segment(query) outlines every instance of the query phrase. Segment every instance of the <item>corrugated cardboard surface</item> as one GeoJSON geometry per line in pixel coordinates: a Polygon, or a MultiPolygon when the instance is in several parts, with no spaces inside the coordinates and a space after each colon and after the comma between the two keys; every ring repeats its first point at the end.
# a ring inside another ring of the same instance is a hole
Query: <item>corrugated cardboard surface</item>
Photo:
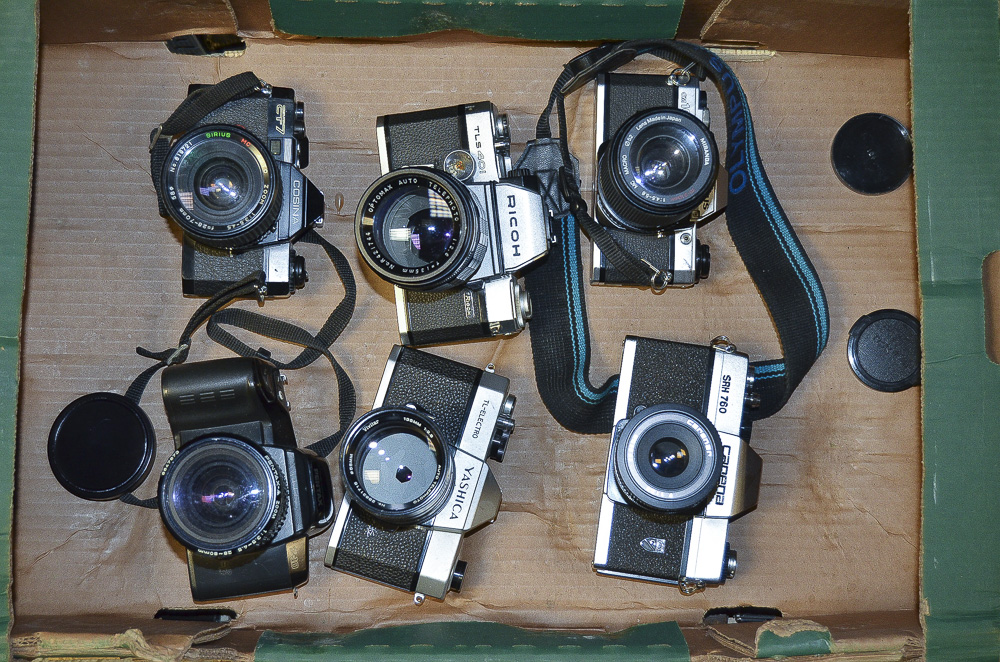
{"type": "MultiPolygon", "coordinates": [[[[434,352],[481,366],[492,361],[518,397],[517,424],[505,462],[495,469],[506,499],[497,522],[469,538],[463,556],[470,565],[462,594],[414,607],[409,595],[328,570],[322,564],[328,533],[312,540],[310,582],[298,592],[230,602],[246,625],[321,631],[436,620],[481,619],[526,626],[614,629],[661,620],[697,621],[708,607],[746,603],[777,607],[793,617],[867,611],[912,611],[916,608],[920,494],[919,389],[891,395],[870,391],[853,378],[845,357],[846,335],[855,318],[882,307],[918,311],[912,186],[878,198],[855,195],[839,184],[829,164],[829,145],[838,127],[855,113],[877,111],[908,118],[908,68],[903,60],[784,53],[766,61],[734,63],[753,109],[758,142],[771,180],[822,278],[831,307],[831,345],[783,412],[755,425],[752,442],[765,461],[759,509],[732,526],[731,542],[740,554],[740,574],[726,585],[686,599],[670,587],[599,577],[590,568],[608,438],[569,434],[549,418],[534,387],[527,334],[508,340],[438,348],[434,352]]],[[[182,549],[167,536],[156,513],[116,503],[84,503],[61,489],[49,471],[44,446],[52,420],[68,401],[93,390],[122,390],[149,362],[134,355],[134,346],[171,347],[199,301],[180,297],[178,232],[156,214],[146,152],[149,132],[177,106],[190,82],[212,82],[249,68],[273,84],[294,87],[305,104],[312,161],[305,174],[327,193],[328,215],[322,233],[350,255],[359,281],[358,314],[334,350],[356,383],[362,408],[368,408],[396,333],[390,288],[362,268],[353,246],[353,211],[360,194],[378,174],[373,118],[379,114],[489,99],[510,113],[516,152],[528,138],[561,65],[579,51],[575,48],[521,45],[451,34],[392,44],[310,44],[252,42],[242,59],[209,59],[171,55],[159,44],[47,46],[41,60],[35,196],[25,328],[15,524],[15,613],[23,617],[87,613],[149,616],[161,606],[191,606],[182,549]]],[[[778,346],[769,319],[720,221],[702,234],[713,250],[712,278],[694,288],[655,295],[640,290],[588,287],[596,378],[617,372],[625,333],[703,343],[724,332],[754,358],[775,356],[778,346]]],[[[293,419],[303,444],[324,436],[335,423],[335,386],[329,366],[318,363],[288,376],[293,419]]],[[[305,247],[311,282],[290,300],[267,302],[263,311],[316,329],[343,293],[323,255],[305,247]]],[[[568,103],[572,142],[583,161],[585,184],[591,179],[593,97],[589,87],[568,103]]],[[[155,380],[144,400],[160,439],[157,469],[171,450],[155,380]]],[[[226,352],[197,335],[191,360],[220,357],[226,352]]],[[[153,480],[138,495],[152,495],[153,480]]]]}

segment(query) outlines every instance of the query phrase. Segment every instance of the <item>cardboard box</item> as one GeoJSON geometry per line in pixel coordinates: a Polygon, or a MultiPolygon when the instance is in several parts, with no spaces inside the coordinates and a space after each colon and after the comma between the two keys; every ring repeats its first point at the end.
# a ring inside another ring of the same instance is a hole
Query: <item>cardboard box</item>
{"type": "MultiPolygon", "coordinates": [[[[122,390],[148,363],[133,348],[170,348],[199,301],[179,296],[179,234],[157,214],[148,172],[147,134],[178,105],[188,86],[250,69],[273,84],[293,87],[305,105],[312,160],[305,174],[327,194],[326,236],[350,256],[359,283],[358,312],[334,351],[356,383],[360,408],[368,408],[395,337],[390,289],[361,266],[353,245],[353,210],[362,191],[379,174],[373,124],[376,115],[488,99],[510,114],[516,153],[529,138],[559,69],[583,46],[521,42],[457,32],[386,41],[298,40],[276,35],[259,3],[117,3],[87,7],[51,0],[43,3],[36,97],[34,19],[30,6],[5,4],[0,49],[3,103],[11,134],[0,144],[4,287],[0,343],[4,490],[11,556],[12,656],[165,659],[304,659],[434,655],[443,659],[474,657],[717,659],[821,654],[830,659],[996,659],[996,560],[995,501],[986,489],[1000,454],[992,439],[996,369],[986,358],[981,260],[997,246],[996,114],[997,69],[996,3],[970,2],[962,13],[926,0],[913,3],[913,57],[901,59],[899,3],[769,2],[766,22],[752,3],[693,2],[679,15],[680,35],[762,47],[724,51],[747,91],[768,176],[823,280],[831,310],[831,344],[785,409],[755,426],[752,443],[765,460],[760,507],[734,524],[730,541],[740,552],[740,574],[724,586],[687,598],[668,587],[599,577],[590,568],[608,438],[570,434],[552,421],[535,390],[528,337],[437,348],[434,352],[480,366],[492,361],[518,397],[517,424],[506,461],[496,469],[505,499],[498,521],[469,538],[464,554],[470,570],[463,593],[415,608],[409,596],[322,567],[328,533],[312,540],[310,581],[301,591],[225,603],[240,615],[231,626],[153,621],[157,608],[192,606],[181,549],[164,531],[156,514],[119,504],[82,502],[60,488],[48,468],[44,447],[51,421],[65,404],[90,390],[122,390]],[[908,122],[911,100],[916,139],[918,205],[912,183],[880,198],[855,195],[839,184],[829,164],[829,143],[842,122],[860,112],[883,111],[908,122]],[[844,353],[848,329],[859,316],[881,307],[921,312],[924,326],[925,387],[895,394],[870,392],[851,375],[844,353]],[[169,54],[160,40],[184,32],[222,33],[243,27],[249,44],[242,58],[202,58],[169,54]],[[747,604],[781,609],[786,618],[767,625],[701,625],[706,608],[747,604]],[[641,624],[641,628],[607,640],[590,636],[641,624]],[[26,240],[28,249],[22,325],[18,327],[26,240]],[[479,622],[576,633],[511,631],[479,622]],[[17,473],[13,469],[16,403],[17,473]]],[[[596,379],[617,372],[625,333],[700,343],[724,332],[754,358],[777,355],[773,328],[720,220],[703,233],[713,252],[713,275],[695,288],[664,293],[587,287],[596,379]]],[[[288,377],[299,441],[317,440],[336,425],[334,383],[329,367],[319,362],[288,377]]],[[[309,252],[310,283],[290,300],[268,302],[262,311],[317,329],[343,290],[319,252],[309,252]]],[[[592,92],[589,87],[568,102],[572,146],[583,161],[584,183],[592,180],[592,92]]],[[[160,436],[158,468],[170,449],[155,381],[143,402],[160,436]]],[[[386,24],[345,24],[339,35],[404,33],[386,24]]],[[[224,356],[227,352],[197,334],[191,360],[224,356]]],[[[624,36],[612,32],[543,33],[563,38],[624,36]]],[[[314,16],[321,3],[302,3],[303,16],[314,16]]],[[[656,62],[639,62],[635,70],[664,71],[656,62]]]]}

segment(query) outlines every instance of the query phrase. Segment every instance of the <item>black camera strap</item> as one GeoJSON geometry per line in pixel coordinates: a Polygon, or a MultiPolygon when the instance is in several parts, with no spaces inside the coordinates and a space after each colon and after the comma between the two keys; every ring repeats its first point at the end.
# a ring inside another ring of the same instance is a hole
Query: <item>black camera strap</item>
{"type": "Polygon", "coordinates": [[[761,398],[761,406],[748,415],[757,420],[779,412],[827,344],[829,325],[827,302],[819,278],[778,201],[766,175],[757,149],[750,110],[743,90],[729,66],[711,51],[696,45],[668,40],[639,40],[602,46],[585,52],[566,65],[539,120],[535,137],[517,167],[537,168],[547,203],[555,215],[552,228],[557,244],[544,261],[525,275],[526,288],[532,293],[533,309],[530,331],[537,384],[547,408],[564,427],[585,434],[611,431],[618,377],[613,377],[596,389],[589,379],[590,351],[578,228],[582,227],[616,268],[636,282],[648,282],[655,291],[667,285],[665,275],[625,249],[589,215],[580,190],[579,175],[568,149],[564,98],[603,72],[611,71],[645,53],[685,66],[694,76],[710,78],[719,88],[726,114],[728,141],[726,164],[729,176],[727,226],[734,243],[774,322],[784,357],[755,363],[755,391],[761,398]],[[553,139],[549,117],[554,107],[558,113],[559,137],[553,139]]]}
{"type": "MultiPolygon", "coordinates": [[[[309,230],[300,241],[321,246],[329,257],[344,286],[345,295],[315,335],[294,324],[251,311],[225,307],[234,301],[258,296],[266,278],[261,271],[225,288],[199,306],[181,333],[177,346],[159,351],[136,347],[137,354],[157,361],[135,378],[126,391],[125,397],[138,405],[149,382],[158,371],[170,365],[186,361],[190,351],[192,335],[207,321],[206,331],[210,338],[241,356],[262,358],[282,369],[295,370],[309,365],[321,356],[326,357],[333,367],[337,382],[339,428],[333,433],[306,447],[321,457],[326,457],[335,450],[356,415],[356,392],[351,379],[330,351],[331,346],[341,334],[353,316],[357,293],[356,282],[348,260],[335,246],[323,238],[314,230],[309,230]],[[262,348],[254,349],[223,328],[223,326],[235,327],[276,340],[304,347],[299,355],[287,362],[275,360],[269,351],[262,348]]],[[[141,500],[130,493],[119,498],[125,503],[150,508],[157,508],[157,498],[141,500]]]]}

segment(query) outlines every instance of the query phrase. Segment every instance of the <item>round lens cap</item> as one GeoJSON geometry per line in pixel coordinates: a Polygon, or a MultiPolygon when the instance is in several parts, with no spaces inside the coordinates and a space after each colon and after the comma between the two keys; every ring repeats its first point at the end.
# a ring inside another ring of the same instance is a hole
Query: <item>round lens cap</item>
{"type": "Polygon", "coordinates": [[[847,348],[848,357],[851,368],[860,381],[872,389],[885,392],[895,392],[904,390],[920,383],[920,372],[921,354],[919,321],[907,312],[886,308],[861,317],[851,328],[847,348]]]}
{"type": "Polygon", "coordinates": [[[155,455],[155,435],[148,416],[137,404],[119,394],[100,392],[86,395],[72,402],[59,414],[50,431],[48,443],[48,455],[50,466],[57,480],[72,494],[88,500],[112,500],[130,492],[140,485],[149,474],[155,455]]]}
{"type": "Polygon", "coordinates": [[[834,138],[831,150],[832,163],[837,176],[845,186],[858,193],[874,195],[887,193],[900,187],[909,176],[912,169],[912,145],[909,132],[896,118],[880,113],[866,113],[851,118],[839,130],[834,138]]]}

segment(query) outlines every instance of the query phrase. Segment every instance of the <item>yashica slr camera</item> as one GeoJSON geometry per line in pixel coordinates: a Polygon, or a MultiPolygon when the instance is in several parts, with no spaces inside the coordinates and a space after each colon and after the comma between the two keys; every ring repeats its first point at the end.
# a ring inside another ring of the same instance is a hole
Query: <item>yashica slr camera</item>
{"type": "Polygon", "coordinates": [[[546,254],[550,243],[549,225],[536,177],[527,171],[511,171],[507,118],[488,102],[378,117],[377,132],[382,175],[363,195],[356,214],[356,239],[363,260],[378,276],[394,284],[400,338],[404,345],[424,345],[515,334],[522,330],[531,313],[529,298],[516,279],[517,272],[546,254]]]}
{"type": "MultiPolygon", "coordinates": [[[[710,248],[697,240],[697,226],[719,215],[725,207],[726,184],[715,139],[709,128],[709,112],[705,93],[687,71],[679,71],[668,76],[609,73],[598,76],[596,87],[596,120],[595,217],[625,249],[661,272],[665,285],[688,287],[707,277],[710,269],[710,248]]],[[[592,282],[619,285],[649,285],[631,281],[611,264],[592,241],[592,282]]]]}
{"type": "Polygon", "coordinates": [[[324,562],[328,567],[416,594],[414,600],[420,605],[426,596],[442,600],[449,591],[460,591],[467,564],[458,559],[465,535],[495,520],[501,503],[501,491],[486,461],[502,461],[513,426],[514,396],[508,394],[509,380],[494,374],[489,366],[485,371],[410,348],[395,346],[388,360],[372,410],[358,419],[345,435],[340,462],[345,493],[324,562]]]}
{"type": "Polygon", "coordinates": [[[170,366],[164,370],[161,383],[163,399],[176,450],[163,469],[158,488],[160,514],[169,533],[187,549],[191,593],[197,602],[294,589],[304,584],[308,577],[308,538],[325,530],[332,523],[334,512],[331,473],[327,462],[308,451],[297,448],[280,373],[274,365],[258,358],[231,358],[170,366]]]}
{"type": "Polygon", "coordinates": [[[757,506],[762,460],[749,445],[750,422],[744,413],[757,402],[752,392],[753,372],[747,357],[722,336],[706,346],[628,336],[625,342],[611,443],[599,520],[594,567],[601,574],[679,585],[682,594],[690,594],[733,577],[737,567],[736,551],[730,549],[727,539],[729,523],[757,506]]]}
{"type": "MultiPolygon", "coordinates": [[[[308,166],[308,141],[305,134],[304,104],[295,101],[294,90],[262,84],[258,92],[231,101],[205,116],[187,133],[173,138],[161,171],[151,173],[162,215],[174,221],[184,233],[182,256],[182,290],[186,296],[209,297],[229,285],[261,271],[266,276],[261,296],[284,297],[303,287],[307,279],[304,257],[297,255],[291,244],[310,228],[321,226],[324,214],[324,196],[299,170],[308,166]]],[[[199,94],[207,85],[191,85],[188,95],[199,94]]]]}

